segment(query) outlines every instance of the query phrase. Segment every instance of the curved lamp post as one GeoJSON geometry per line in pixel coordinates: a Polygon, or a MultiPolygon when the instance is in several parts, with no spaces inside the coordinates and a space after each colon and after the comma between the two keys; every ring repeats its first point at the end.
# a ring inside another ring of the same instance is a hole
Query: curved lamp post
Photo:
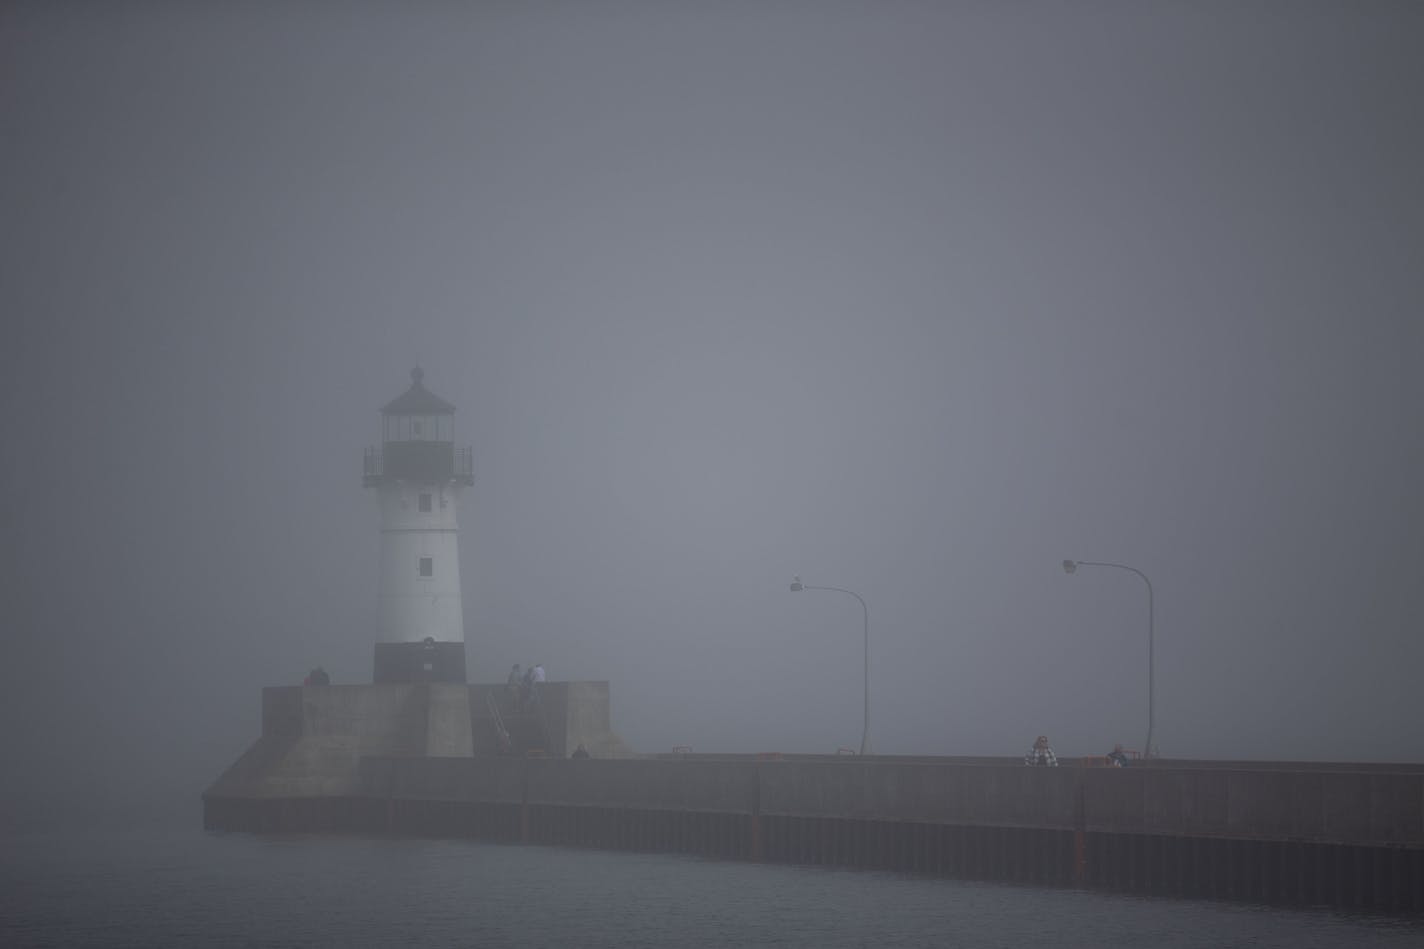
{"type": "Polygon", "coordinates": [[[1144,750],[1144,757],[1153,757],[1153,737],[1155,713],[1154,638],[1154,606],[1152,585],[1146,574],[1136,568],[1123,564],[1108,562],[1078,561],[1066,559],[1061,563],[1066,574],[1073,575],[1080,566],[1106,567],[1125,570],[1135,574],[1141,578],[1147,587],[1149,612],[1148,635],[1148,724],[1146,744],[1144,750]]]}
{"type": "Polygon", "coordinates": [[[868,607],[862,597],[853,591],[837,587],[804,585],[799,576],[795,576],[790,586],[791,592],[800,592],[804,590],[821,590],[845,593],[856,598],[862,607],[864,620],[864,681],[863,685],[864,707],[863,731],[859,754],[863,756],[867,753],[868,745],[869,714],[868,693],[868,669],[869,661],[868,638],[868,607]]]}

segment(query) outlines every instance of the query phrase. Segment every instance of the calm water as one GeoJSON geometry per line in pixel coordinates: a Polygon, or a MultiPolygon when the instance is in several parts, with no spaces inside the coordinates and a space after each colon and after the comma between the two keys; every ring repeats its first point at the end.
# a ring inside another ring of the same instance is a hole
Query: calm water
{"type": "Polygon", "coordinates": [[[0,946],[289,946],[694,947],[741,946],[868,947],[954,946],[971,947],[1424,947],[1424,923],[1207,903],[1158,900],[914,878],[889,874],[716,862],[694,858],[418,840],[210,835],[194,828],[192,823],[171,820],[84,833],[35,831],[8,834],[0,854],[0,946]]]}

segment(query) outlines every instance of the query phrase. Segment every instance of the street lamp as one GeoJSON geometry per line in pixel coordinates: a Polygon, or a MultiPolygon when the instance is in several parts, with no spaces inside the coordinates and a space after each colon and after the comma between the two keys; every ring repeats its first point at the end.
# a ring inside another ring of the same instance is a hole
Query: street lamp
{"type": "Polygon", "coordinates": [[[1148,727],[1144,756],[1153,757],[1153,737],[1155,712],[1154,635],[1154,613],[1153,590],[1150,580],[1142,571],[1127,565],[1108,562],[1078,561],[1064,559],[1062,563],[1065,574],[1073,575],[1079,566],[1092,566],[1114,568],[1129,571],[1140,577],[1147,586],[1149,614],[1148,635],[1148,727]]]}
{"type": "Polygon", "coordinates": [[[804,590],[822,590],[845,593],[856,598],[862,607],[864,622],[864,673],[863,692],[864,710],[863,731],[859,754],[866,755],[868,748],[869,714],[868,693],[868,674],[869,660],[868,637],[868,607],[862,597],[853,591],[837,587],[804,585],[799,576],[795,576],[790,586],[791,592],[800,592],[804,590]]]}

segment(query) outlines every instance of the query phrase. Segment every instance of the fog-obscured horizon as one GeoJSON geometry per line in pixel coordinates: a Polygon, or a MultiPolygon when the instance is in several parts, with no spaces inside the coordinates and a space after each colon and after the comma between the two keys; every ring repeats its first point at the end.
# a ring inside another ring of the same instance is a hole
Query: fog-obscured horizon
{"type": "Polygon", "coordinates": [[[377,510],[361,481],[361,450],[379,440],[378,411],[421,365],[428,388],[456,405],[456,442],[473,446],[477,481],[460,500],[463,596],[471,680],[501,681],[512,663],[544,662],[551,679],[609,680],[615,730],[636,750],[832,752],[859,744],[862,714],[860,605],[839,593],[790,593],[791,578],[858,591],[870,605],[871,748],[882,754],[1021,754],[1043,732],[1062,756],[1141,747],[1146,729],[1146,594],[1137,576],[1103,568],[1064,574],[1063,558],[1125,562],[1151,576],[1156,594],[1157,744],[1167,757],[1424,760],[1424,582],[1424,371],[1422,14],[1411,4],[812,4],[226,5],[10,4],[0,14],[0,279],[4,456],[3,662],[5,794],[198,792],[258,736],[262,686],[295,683],[319,663],[340,683],[369,681],[376,622],[377,510]]]}

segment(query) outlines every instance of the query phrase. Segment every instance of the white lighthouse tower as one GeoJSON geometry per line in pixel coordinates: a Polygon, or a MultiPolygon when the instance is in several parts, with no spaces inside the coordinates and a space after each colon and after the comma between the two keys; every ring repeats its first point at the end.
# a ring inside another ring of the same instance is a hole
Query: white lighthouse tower
{"type": "Polygon", "coordinates": [[[466,682],[458,541],[458,501],[461,488],[473,484],[471,448],[455,449],[453,437],[454,406],[425,389],[421,368],[411,370],[411,388],[382,408],[382,446],[365,450],[364,485],[376,488],[380,509],[379,633],[375,651],[374,682],[466,682]]]}

